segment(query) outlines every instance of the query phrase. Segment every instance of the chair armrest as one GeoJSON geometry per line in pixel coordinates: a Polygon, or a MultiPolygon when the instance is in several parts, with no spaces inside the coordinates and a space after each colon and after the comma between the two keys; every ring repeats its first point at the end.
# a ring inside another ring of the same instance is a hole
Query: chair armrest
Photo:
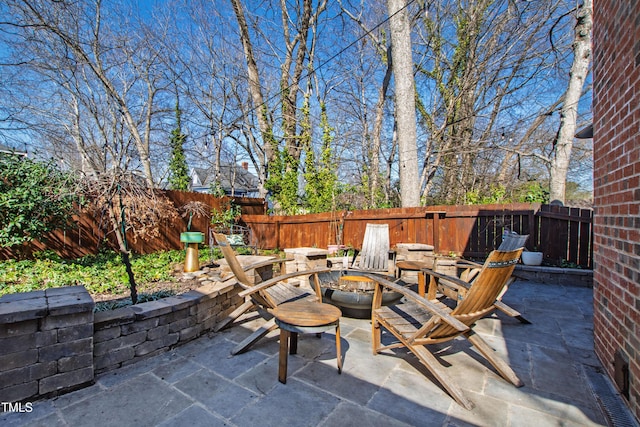
{"type": "Polygon", "coordinates": [[[242,267],[243,271],[250,271],[248,270],[259,268],[271,265],[281,263],[292,261],[295,260],[292,258],[275,258],[271,259],[250,264],[246,266],[242,267]]]}
{"type": "Polygon", "coordinates": [[[438,281],[438,283],[451,288],[469,290],[470,284],[461,279],[454,276],[443,274],[427,268],[420,269],[425,274],[432,277],[446,281],[445,283],[438,281]]]}
{"type": "Polygon", "coordinates": [[[458,268],[482,268],[483,265],[479,263],[467,260],[459,260],[461,261],[457,261],[456,266],[458,268]]]}
{"type": "MultiPolygon", "coordinates": [[[[469,327],[451,315],[451,314],[432,302],[421,296],[417,293],[401,285],[392,282],[376,274],[368,273],[362,273],[361,275],[370,279],[378,283],[375,291],[376,293],[380,292],[379,287],[385,287],[403,295],[406,298],[418,304],[426,309],[426,310],[439,317],[448,324],[459,331],[463,332],[469,330],[469,327]]],[[[374,302],[376,299],[374,296],[374,302]]]]}
{"type": "Polygon", "coordinates": [[[246,290],[242,291],[238,294],[241,298],[242,297],[248,296],[265,289],[287,279],[300,276],[316,274],[330,271],[330,268],[316,268],[316,269],[294,272],[281,275],[265,281],[246,290]]]}
{"type": "Polygon", "coordinates": [[[464,270],[459,277],[463,280],[469,283],[477,276],[481,269],[482,269],[483,265],[472,261],[466,260],[461,260],[456,263],[455,268],[464,270]]]}

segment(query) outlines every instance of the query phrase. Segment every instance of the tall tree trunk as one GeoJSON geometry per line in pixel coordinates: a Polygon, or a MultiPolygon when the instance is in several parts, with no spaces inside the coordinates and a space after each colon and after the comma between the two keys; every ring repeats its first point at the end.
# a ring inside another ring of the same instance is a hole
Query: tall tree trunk
{"type": "Polygon", "coordinates": [[[570,73],[569,83],[561,111],[561,118],[555,148],[555,155],[552,159],[550,173],[550,200],[565,203],[566,178],[573,146],[573,140],[576,128],[578,104],[589,69],[591,57],[592,7],[592,0],[584,0],[583,4],[577,11],[577,19],[573,47],[574,58],[570,73]]]}
{"type": "MultiPolygon", "coordinates": [[[[308,51],[307,41],[310,28],[314,19],[311,0],[303,0],[302,14],[298,18],[299,32],[292,37],[289,30],[289,22],[291,21],[286,2],[281,1],[282,24],[283,34],[286,45],[286,54],[281,69],[281,81],[282,105],[283,130],[287,152],[296,163],[300,160],[301,150],[301,139],[297,132],[297,101],[300,88],[300,82],[304,68],[304,64],[308,51]],[[297,51],[294,49],[298,46],[297,51]]],[[[288,169],[293,165],[287,165],[288,169]]]]}
{"type": "Polygon", "coordinates": [[[72,136],[81,159],[81,172],[87,177],[94,179],[99,174],[98,169],[93,161],[92,157],[87,152],[87,150],[81,134],[81,118],[79,104],[77,97],[73,95],[70,102],[73,113],[73,115],[70,120],[72,123],[69,131],[72,136]]]}
{"type": "Polygon", "coordinates": [[[376,104],[376,113],[372,137],[372,146],[371,181],[370,198],[373,203],[375,203],[376,195],[380,179],[380,159],[382,126],[384,117],[384,106],[388,88],[392,73],[391,54],[390,49],[388,49],[387,59],[388,63],[385,72],[382,85],[378,93],[378,100],[376,104]]]}
{"type": "Polygon", "coordinates": [[[118,250],[128,276],[130,292],[130,297],[133,304],[137,304],[138,296],[137,289],[137,285],[130,261],[130,255],[126,239],[126,229],[122,203],[121,199],[118,208],[115,207],[111,199],[108,203],[108,214],[114,234],[115,234],[118,245],[118,250]],[[120,210],[120,218],[116,213],[116,209],[120,210]]]}
{"type": "MultiPolygon", "coordinates": [[[[268,165],[275,160],[277,153],[277,144],[274,138],[268,109],[263,97],[258,68],[252,46],[246,21],[240,0],[231,0],[240,31],[240,36],[244,51],[247,68],[249,88],[254,108],[257,109],[257,118],[263,141],[266,160],[268,165]]],[[[261,182],[266,182],[269,169],[265,167],[263,171],[264,176],[261,182]]],[[[263,187],[260,194],[262,197],[266,196],[266,191],[263,187]]]]}
{"type": "Polygon", "coordinates": [[[417,158],[417,137],[415,99],[415,86],[413,70],[413,62],[411,40],[411,32],[405,0],[388,0],[387,5],[390,21],[390,26],[392,50],[392,65],[395,78],[395,117],[397,124],[397,136],[399,152],[399,167],[401,202],[402,207],[420,206],[420,194],[417,158]]]}

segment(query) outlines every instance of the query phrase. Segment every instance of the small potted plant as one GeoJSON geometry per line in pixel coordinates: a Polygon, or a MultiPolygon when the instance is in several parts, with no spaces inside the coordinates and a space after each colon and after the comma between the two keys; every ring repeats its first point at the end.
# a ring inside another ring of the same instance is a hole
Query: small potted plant
{"type": "Polygon", "coordinates": [[[537,251],[535,247],[533,251],[528,251],[526,250],[522,252],[521,257],[523,264],[531,266],[538,266],[542,264],[543,258],[543,252],[537,251]]]}
{"type": "Polygon", "coordinates": [[[234,203],[233,199],[228,199],[223,202],[219,208],[213,208],[211,212],[211,223],[216,231],[226,234],[231,234],[233,227],[242,214],[241,206],[234,203]]]}

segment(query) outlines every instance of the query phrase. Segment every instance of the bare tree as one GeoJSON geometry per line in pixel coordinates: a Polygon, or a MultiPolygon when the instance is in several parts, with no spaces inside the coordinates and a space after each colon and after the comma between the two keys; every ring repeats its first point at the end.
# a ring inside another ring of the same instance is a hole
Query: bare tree
{"type": "MultiPolygon", "coordinates": [[[[89,93],[101,90],[117,110],[118,115],[134,145],[148,186],[155,187],[150,159],[151,122],[154,112],[154,100],[158,93],[157,78],[153,71],[156,55],[144,42],[121,34],[116,34],[112,20],[103,21],[103,6],[101,0],[96,0],[90,3],[62,1],[47,4],[30,0],[9,1],[12,20],[4,23],[19,32],[23,43],[38,47],[33,58],[40,64],[52,63],[62,65],[60,58],[65,61],[63,70],[68,74],[83,74],[83,78],[90,86],[82,88],[89,93]]],[[[78,88],[69,86],[66,90],[78,88]]]]}
{"type": "Polygon", "coordinates": [[[467,203],[476,195],[490,195],[496,186],[509,191],[530,179],[564,181],[562,159],[575,157],[561,135],[571,135],[570,122],[576,102],[568,98],[566,70],[574,57],[571,53],[570,0],[539,0],[532,2],[505,0],[443,0],[438,2],[287,0],[261,2],[259,8],[250,2],[172,1],[139,10],[129,2],[8,0],[0,5],[0,139],[15,146],[25,140],[37,141],[42,147],[88,177],[139,171],[147,185],[160,183],[167,173],[169,142],[175,99],[180,98],[189,166],[222,168],[223,164],[248,160],[259,177],[261,196],[287,185],[290,206],[300,208],[306,155],[319,153],[325,129],[334,129],[330,145],[346,195],[337,205],[362,208],[406,204],[397,196],[410,186],[424,203],[467,203]],[[394,48],[390,50],[398,10],[403,11],[404,78],[398,73],[392,81],[394,48]],[[409,150],[404,147],[404,119],[417,124],[409,150]],[[413,76],[413,89],[406,87],[406,102],[390,98],[392,89],[397,96],[413,76]],[[406,178],[406,162],[419,162],[419,173],[406,178]],[[558,111],[565,129],[559,132],[558,111]]]}
{"type": "Polygon", "coordinates": [[[104,22],[102,4],[99,0],[92,3],[61,1],[47,4],[35,1],[13,1],[9,3],[10,18],[1,23],[3,30],[10,29],[15,41],[13,61],[6,66],[20,68],[29,83],[16,98],[24,110],[21,118],[33,136],[46,141],[45,150],[82,174],[83,187],[81,191],[87,202],[87,209],[91,209],[115,238],[119,252],[127,268],[133,304],[137,299],[136,283],[129,260],[128,235],[134,238],[146,238],[158,235],[160,221],[178,215],[172,202],[155,192],[150,157],[150,146],[155,129],[154,121],[158,113],[155,102],[165,83],[156,51],[132,30],[119,35],[114,29],[114,16],[125,17],[117,7],[108,11],[112,18],[104,22]],[[136,173],[140,166],[144,172],[142,176],[136,173]]]}
{"type": "MultiPolygon", "coordinates": [[[[240,0],[232,0],[233,7],[238,24],[240,40],[243,46],[247,68],[249,86],[254,108],[257,112],[259,125],[267,159],[269,179],[278,179],[276,192],[282,192],[282,186],[297,187],[297,173],[303,144],[298,129],[298,101],[302,85],[302,79],[309,76],[304,74],[306,65],[313,54],[310,50],[314,45],[309,34],[326,8],[326,0],[321,1],[313,8],[313,0],[305,0],[289,3],[283,0],[279,4],[279,12],[281,20],[282,41],[285,51],[280,59],[279,96],[281,119],[280,129],[284,143],[284,157],[278,153],[279,142],[275,134],[275,129],[269,108],[263,93],[265,89],[261,79],[261,71],[258,66],[257,56],[253,48],[253,43],[243,6],[240,0]],[[294,177],[296,182],[288,182],[294,177]],[[283,178],[276,177],[282,173],[283,178]]],[[[289,205],[293,206],[297,202],[289,200],[289,205]]],[[[263,68],[262,73],[267,73],[263,68]]],[[[294,188],[294,193],[298,190],[294,188]]]]}
{"type": "Polygon", "coordinates": [[[264,117],[251,112],[251,97],[248,88],[246,67],[242,66],[244,59],[243,49],[228,28],[234,25],[233,18],[225,15],[214,2],[203,0],[185,3],[180,9],[168,8],[155,12],[167,26],[165,38],[157,39],[149,27],[149,36],[161,49],[162,59],[174,83],[174,89],[184,108],[184,123],[188,126],[190,133],[188,148],[192,165],[211,171],[215,182],[220,182],[223,165],[247,160],[253,165],[258,176],[260,195],[265,196],[266,167],[265,150],[261,145],[249,143],[254,134],[244,136],[242,129],[249,128],[258,136],[262,127],[255,121],[264,117]],[[182,14],[185,19],[180,20],[163,18],[182,14]]]}
{"type": "MultiPolygon", "coordinates": [[[[240,31],[240,39],[242,43],[247,67],[249,90],[253,102],[253,106],[257,111],[257,119],[264,146],[265,154],[267,162],[272,164],[276,161],[277,151],[277,142],[274,138],[272,120],[269,110],[264,98],[262,85],[260,81],[260,73],[257,64],[249,31],[242,4],[239,0],[231,0],[240,31]]],[[[268,171],[265,167],[263,174],[262,182],[266,182],[268,171]]]]}
{"type": "MultiPolygon", "coordinates": [[[[375,14],[371,7],[366,10],[360,10],[357,14],[351,10],[341,0],[340,4],[343,12],[362,29],[363,33],[368,37],[375,48],[375,52],[384,70],[384,76],[377,89],[377,97],[373,113],[373,123],[370,127],[368,121],[368,114],[363,114],[363,119],[362,144],[365,155],[364,161],[367,166],[364,170],[368,176],[362,180],[367,185],[368,207],[374,207],[378,206],[380,189],[384,187],[384,203],[388,205],[390,199],[391,185],[391,167],[387,168],[386,181],[383,186],[381,180],[383,171],[380,160],[383,150],[382,136],[385,117],[385,109],[387,97],[392,75],[392,68],[391,47],[385,35],[373,30],[365,20],[365,15],[371,21],[384,19],[383,14],[375,14]]],[[[368,43],[363,43],[363,46],[358,46],[359,52],[356,57],[361,58],[363,73],[362,81],[370,74],[375,74],[370,70],[375,64],[370,57],[366,57],[365,48],[368,43]]],[[[358,92],[359,97],[358,102],[366,110],[369,99],[369,92],[366,87],[371,83],[363,81],[358,92]]],[[[348,96],[349,92],[345,91],[344,96],[348,96]]],[[[394,156],[390,156],[386,159],[391,160],[394,156]]]]}
{"type": "Polygon", "coordinates": [[[565,202],[566,182],[567,172],[569,167],[578,113],[578,105],[589,70],[591,59],[592,12],[593,8],[592,0],[584,0],[576,13],[576,21],[573,48],[573,61],[569,75],[570,76],[560,115],[560,125],[554,147],[554,155],[551,161],[550,176],[550,199],[565,202]]]}
{"type": "Polygon", "coordinates": [[[421,127],[424,132],[424,162],[422,168],[422,180],[423,198],[445,203],[467,203],[467,194],[490,193],[495,186],[515,187],[518,183],[518,166],[523,166],[514,153],[532,153],[537,145],[532,131],[539,128],[549,118],[544,115],[558,98],[551,93],[558,88],[550,84],[549,73],[555,60],[548,42],[548,32],[565,5],[564,0],[547,0],[534,3],[483,0],[463,3],[445,2],[429,6],[419,19],[417,48],[421,56],[417,65],[419,84],[433,90],[419,91],[418,106],[421,127]],[[524,131],[534,125],[530,132],[524,131]]]}

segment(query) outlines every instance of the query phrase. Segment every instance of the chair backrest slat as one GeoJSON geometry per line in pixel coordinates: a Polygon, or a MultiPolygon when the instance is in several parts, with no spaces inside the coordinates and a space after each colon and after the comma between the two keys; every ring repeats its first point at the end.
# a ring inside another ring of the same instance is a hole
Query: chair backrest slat
{"type": "Polygon", "coordinates": [[[389,228],[388,224],[367,224],[360,254],[360,259],[356,267],[363,270],[384,271],[388,270],[388,261],[390,245],[389,234],[389,228]]]}
{"type": "Polygon", "coordinates": [[[252,284],[239,262],[233,249],[229,244],[225,234],[214,233],[215,240],[216,240],[228,265],[242,287],[247,288],[252,287],[252,284]]]}
{"type": "Polygon", "coordinates": [[[519,248],[523,248],[525,246],[526,242],[530,235],[521,235],[512,233],[508,233],[503,235],[503,239],[498,249],[502,251],[511,251],[519,248]]]}
{"type": "Polygon", "coordinates": [[[497,297],[504,287],[511,275],[520,257],[522,248],[511,251],[494,251],[490,254],[463,301],[459,303],[452,314],[461,313],[468,313],[490,307],[495,301],[497,297]]]}

